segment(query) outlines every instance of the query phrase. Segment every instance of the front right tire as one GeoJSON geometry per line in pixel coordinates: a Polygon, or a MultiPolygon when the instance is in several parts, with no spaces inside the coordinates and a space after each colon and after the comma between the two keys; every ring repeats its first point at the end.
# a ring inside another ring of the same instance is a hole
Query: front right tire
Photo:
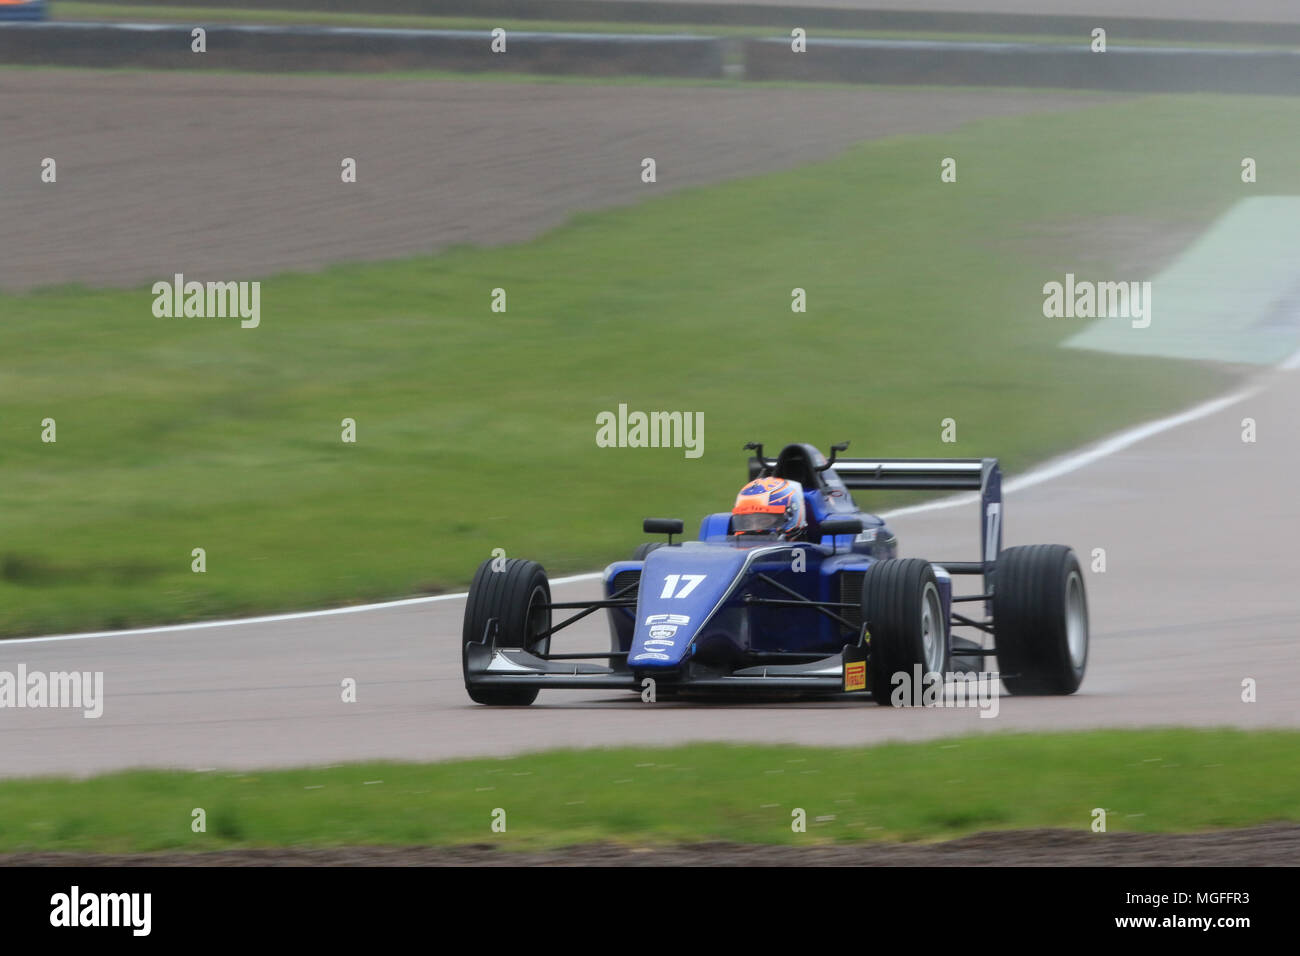
{"type": "Polygon", "coordinates": [[[862,582],[862,619],[867,625],[869,635],[868,676],[873,700],[884,707],[924,703],[923,686],[916,680],[938,680],[941,687],[948,660],[948,630],[936,576],[929,562],[918,558],[881,560],[868,567],[862,582]]]}
{"type": "Polygon", "coordinates": [[[542,655],[549,651],[549,638],[546,634],[551,626],[551,598],[546,571],[536,562],[518,559],[489,559],[479,566],[470,585],[462,633],[462,663],[467,693],[475,703],[497,706],[524,706],[533,703],[538,693],[537,687],[472,687],[468,677],[468,645],[485,643],[489,622],[494,618],[498,621],[497,646],[519,648],[542,655]]]}

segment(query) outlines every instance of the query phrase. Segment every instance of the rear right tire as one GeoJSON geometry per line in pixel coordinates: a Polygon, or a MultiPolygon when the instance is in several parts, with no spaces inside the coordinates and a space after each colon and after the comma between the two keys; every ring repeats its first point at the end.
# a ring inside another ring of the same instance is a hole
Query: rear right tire
{"type": "Polygon", "coordinates": [[[995,572],[992,605],[998,663],[1003,683],[1013,695],[1065,695],[1074,693],[1082,682],[1088,657],[1089,629],[1086,593],[1079,563],[1072,549],[1062,545],[1032,545],[1004,549],[998,556],[995,572]]]}

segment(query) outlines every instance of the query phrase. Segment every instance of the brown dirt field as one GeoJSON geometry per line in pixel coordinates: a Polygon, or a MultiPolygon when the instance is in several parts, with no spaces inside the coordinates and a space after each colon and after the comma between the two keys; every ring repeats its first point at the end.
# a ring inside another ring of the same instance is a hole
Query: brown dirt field
{"type": "Polygon", "coordinates": [[[424,253],[455,243],[495,244],[527,239],[562,223],[574,212],[630,203],[668,191],[791,167],[831,156],[859,140],[898,134],[943,132],[980,117],[1087,107],[1114,97],[1003,91],[807,90],[534,84],[365,78],[11,70],[0,74],[0,291],[71,282],[119,286],[150,283],[178,272],[225,281],[354,260],[375,260],[424,253]],[[640,162],[649,155],[658,163],[658,184],[640,183],[640,162]],[[358,160],[358,183],[340,182],[342,157],[358,160]],[[58,183],[40,183],[42,158],[56,159],[58,183]]]}
{"type": "Polygon", "coordinates": [[[24,853],[0,855],[0,866],[590,866],[1145,866],[1294,866],[1300,863],[1300,825],[1276,825],[1196,834],[1104,834],[1058,829],[988,832],[941,843],[795,847],[716,843],[653,847],[626,847],[606,843],[582,845],[541,852],[509,852],[486,844],[452,847],[349,847],[333,849],[255,849],[212,852],[109,855],[78,853],[24,853]]]}

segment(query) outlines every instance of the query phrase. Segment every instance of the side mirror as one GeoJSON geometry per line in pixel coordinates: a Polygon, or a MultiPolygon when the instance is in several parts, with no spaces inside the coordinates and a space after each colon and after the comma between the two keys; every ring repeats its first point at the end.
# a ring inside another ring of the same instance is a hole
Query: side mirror
{"type": "Polygon", "coordinates": [[[823,536],[834,536],[848,534],[858,535],[863,531],[863,523],[860,517],[846,516],[839,516],[825,519],[820,523],[819,530],[823,536]]]}
{"type": "Polygon", "coordinates": [[[667,534],[669,539],[668,543],[671,544],[673,535],[683,534],[684,524],[681,519],[647,518],[643,520],[643,531],[648,534],[667,534]]]}
{"type": "Polygon", "coordinates": [[[819,530],[823,536],[831,536],[833,553],[836,551],[835,536],[849,534],[857,535],[863,531],[863,523],[860,517],[852,516],[829,517],[820,523],[819,530]]]}

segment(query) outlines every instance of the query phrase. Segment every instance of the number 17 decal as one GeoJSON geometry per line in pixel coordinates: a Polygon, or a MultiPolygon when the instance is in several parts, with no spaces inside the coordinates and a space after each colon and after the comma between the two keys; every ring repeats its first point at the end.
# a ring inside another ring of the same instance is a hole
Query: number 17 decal
{"type": "Polygon", "coordinates": [[[996,561],[998,556],[998,545],[1000,533],[1001,511],[1001,502],[990,502],[986,507],[985,549],[984,560],[988,562],[996,561]]]}
{"type": "Polygon", "coordinates": [[[679,599],[687,597],[708,575],[702,574],[671,574],[666,576],[664,587],[660,597],[664,599],[670,598],[679,599]],[[679,580],[683,585],[680,591],[676,591],[679,580]]]}

